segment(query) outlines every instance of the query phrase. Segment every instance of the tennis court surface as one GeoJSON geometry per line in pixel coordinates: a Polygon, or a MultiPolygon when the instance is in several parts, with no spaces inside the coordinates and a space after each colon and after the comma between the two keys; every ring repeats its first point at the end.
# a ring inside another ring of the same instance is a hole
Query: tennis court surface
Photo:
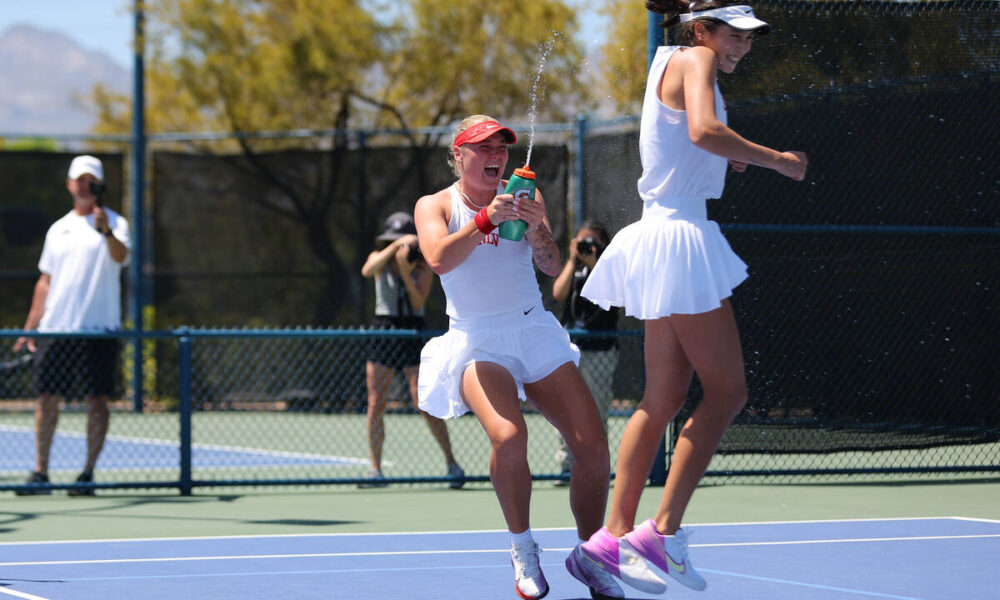
{"type": "MultiPolygon", "coordinates": [[[[173,599],[185,597],[204,599],[347,598],[359,600],[401,598],[514,598],[512,571],[504,550],[509,538],[504,530],[436,532],[243,536],[0,543],[0,597],[40,600],[173,599]]],[[[692,525],[691,557],[710,583],[706,592],[694,592],[670,580],[666,596],[648,595],[626,588],[627,598],[776,599],[809,600],[883,598],[902,600],[994,599],[1000,597],[997,559],[1000,555],[1000,520],[946,517],[712,524],[692,525]]],[[[542,552],[542,565],[551,589],[548,599],[589,599],[587,590],[566,572],[563,563],[576,538],[573,529],[535,529],[542,552]]]]}

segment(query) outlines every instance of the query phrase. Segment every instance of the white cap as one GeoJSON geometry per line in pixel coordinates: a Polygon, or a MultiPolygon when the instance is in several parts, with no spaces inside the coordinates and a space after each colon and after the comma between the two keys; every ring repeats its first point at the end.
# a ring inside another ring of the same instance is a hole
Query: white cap
{"type": "Polygon", "coordinates": [[[96,157],[89,155],[82,155],[74,158],[69,168],[68,175],[70,179],[77,179],[81,176],[88,173],[92,175],[99,181],[104,181],[103,167],[102,162],[96,157]]]}
{"type": "Polygon", "coordinates": [[[751,7],[747,5],[733,5],[689,13],[679,14],[680,23],[706,18],[711,18],[719,20],[738,30],[756,30],[761,34],[765,34],[771,29],[769,24],[756,18],[751,7]]]}

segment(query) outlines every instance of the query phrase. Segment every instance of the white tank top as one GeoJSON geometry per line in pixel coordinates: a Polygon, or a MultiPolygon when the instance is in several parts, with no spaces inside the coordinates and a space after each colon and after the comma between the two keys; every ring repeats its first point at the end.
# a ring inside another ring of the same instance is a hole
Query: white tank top
{"type": "MultiPolygon", "coordinates": [[[[721,198],[728,160],[699,148],[690,141],[687,113],[667,107],[659,99],[658,90],[669,60],[674,53],[683,48],[676,46],[661,46],[657,50],[649,70],[641,117],[639,143],[643,172],[638,181],[638,193],[646,204],[654,203],[672,207],[671,198],[684,199],[698,199],[721,198]]],[[[716,115],[720,122],[727,125],[727,111],[717,83],[714,88],[716,115]]]]}
{"type": "MultiPolygon", "coordinates": [[[[465,319],[499,315],[524,307],[541,305],[542,297],[532,262],[532,251],[526,237],[516,243],[499,237],[499,229],[494,229],[491,233],[483,236],[483,240],[472,252],[466,260],[450,272],[440,275],[442,286],[447,298],[446,313],[453,319],[465,319]]],[[[455,233],[474,219],[475,212],[466,206],[454,183],[449,189],[451,200],[451,216],[448,226],[449,233],[455,233]]],[[[505,192],[502,184],[497,191],[498,195],[505,192]]]]}

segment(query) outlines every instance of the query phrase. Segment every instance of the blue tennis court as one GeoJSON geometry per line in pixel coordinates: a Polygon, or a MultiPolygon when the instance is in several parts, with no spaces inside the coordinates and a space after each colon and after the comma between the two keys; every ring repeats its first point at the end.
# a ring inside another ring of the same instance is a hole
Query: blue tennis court
{"type": "MultiPolygon", "coordinates": [[[[284,467],[296,465],[368,465],[367,458],[334,456],[215,444],[196,444],[192,444],[192,460],[202,467],[284,467]]],[[[178,469],[180,448],[177,442],[130,436],[108,435],[99,462],[101,471],[160,470],[178,469]]],[[[13,473],[20,475],[32,470],[35,440],[33,428],[0,425],[0,444],[6,451],[0,458],[0,474],[13,473]]],[[[70,471],[75,473],[80,470],[82,458],[86,455],[86,436],[81,433],[59,431],[55,434],[51,451],[50,472],[70,471]]]]}
{"type": "MultiPolygon", "coordinates": [[[[202,599],[349,598],[361,600],[399,598],[513,598],[512,572],[505,549],[509,538],[504,531],[468,531],[461,532],[289,535],[0,544],[0,598],[9,596],[29,600],[90,600],[115,598],[172,599],[187,597],[202,599]]],[[[820,521],[693,525],[691,556],[710,584],[705,592],[695,592],[669,581],[666,597],[644,594],[625,588],[628,598],[774,599],[810,600],[880,598],[903,600],[987,600],[1000,596],[1000,575],[995,564],[1000,552],[1000,521],[951,517],[945,518],[820,521]]],[[[589,599],[589,592],[566,572],[562,564],[576,538],[569,529],[540,529],[534,533],[543,550],[542,565],[551,589],[548,599],[589,599]]]]}

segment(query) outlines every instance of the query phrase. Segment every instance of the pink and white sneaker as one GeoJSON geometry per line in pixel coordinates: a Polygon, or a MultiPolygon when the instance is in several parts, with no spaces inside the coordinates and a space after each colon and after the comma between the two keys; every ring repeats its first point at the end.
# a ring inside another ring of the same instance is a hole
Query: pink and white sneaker
{"type": "Polygon", "coordinates": [[[579,546],[584,557],[596,566],[608,573],[618,578],[628,585],[643,592],[659,594],[666,591],[666,584],[649,567],[646,562],[629,544],[625,538],[616,538],[609,533],[606,528],[601,528],[586,542],[579,546]]]}
{"type": "Polygon", "coordinates": [[[623,590],[612,575],[601,568],[595,563],[586,557],[578,544],[569,555],[565,562],[566,568],[572,576],[588,587],[592,600],[623,600],[625,596],[623,590]]]}
{"type": "Polygon", "coordinates": [[[679,529],[673,536],[664,536],[657,531],[653,519],[648,519],[623,537],[632,549],[662,573],[671,577],[687,587],[700,591],[707,587],[707,582],[694,568],[689,557],[688,548],[688,533],[683,529],[679,529]]]}

